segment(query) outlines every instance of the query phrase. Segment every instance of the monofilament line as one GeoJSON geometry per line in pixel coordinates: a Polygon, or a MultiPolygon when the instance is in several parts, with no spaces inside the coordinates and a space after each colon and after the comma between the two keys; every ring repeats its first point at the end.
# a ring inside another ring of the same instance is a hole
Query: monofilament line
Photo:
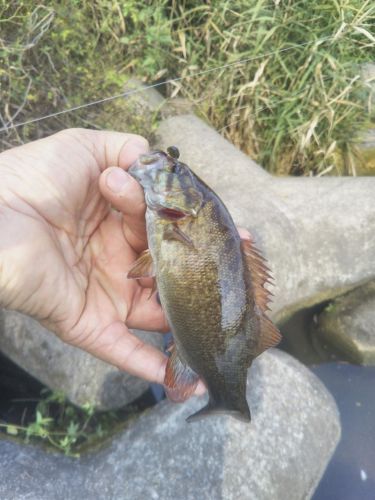
{"type": "Polygon", "coordinates": [[[252,61],[295,49],[303,46],[322,43],[330,39],[335,38],[336,35],[320,38],[319,40],[311,41],[272,51],[259,55],[247,58],[204,70],[198,72],[190,75],[181,76],[127,91],[101,99],[90,102],[39,117],[15,124],[7,124],[0,128],[0,132],[5,132],[9,130],[19,128],[19,127],[42,121],[50,118],[77,111],[81,109],[108,102],[121,98],[125,98],[130,96],[150,89],[196,77],[233,67],[240,66],[252,61]]]}

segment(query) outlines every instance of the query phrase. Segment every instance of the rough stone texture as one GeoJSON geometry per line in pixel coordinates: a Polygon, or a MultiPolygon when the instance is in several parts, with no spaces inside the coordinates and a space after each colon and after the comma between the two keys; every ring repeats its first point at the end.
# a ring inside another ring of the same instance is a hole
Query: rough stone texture
{"type": "Polygon", "coordinates": [[[334,401],[321,383],[305,367],[288,355],[273,349],[256,360],[249,374],[248,395],[253,419],[251,424],[245,424],[228,417],[213,417],[188,425],[184,419],[203,405],[202,399],[192,399],[182,405],[164,402],[142,416],[106,448],[95,455],[76,460],[46,453],[37,448],[25,448],[15,443],[0,441],[0,498],[38,500],[50,499],[79,500],[85,498],[127,500],[159,499],[170,500],[222,499],[271,500],[279,499],[298,500],[310,498],[323,473],[340,437],[339,419],[334,401]]]}
{"type": "Polygon", "coordinates": [[[277,178],[270,175],[223,138],[213,129],[192,114],[166,119],[159,128],[160,144],[164,148],[172,144],[179,147],[182,159],[219,194],[228,207],[237,224],[248,228],[268,259],[276,281],[274,302],[272,306],[274,319],[282,321],[301,308],[313,305],[341,294],[375,277],[375,219],[374,214],[375,178],[277,178]]]}
{"type": "MultiPolygon", "coordinates": [[[[63,391],[72,402],[78,405],[89,403],[99,409],[114,409],[129,403],[146,391],[149,385],[146,381],[129,375],[81,350],[65,344],[53,334],[28,317],[12,311],[2,310],[1,314],[0,329],[0,350],[29,373],[52,389],[63,391]]],[[[139,331],[135,331],[136,335],[160,349],[162,345],[162,336],[158,334],[139,331]]]]}
{"type": "Polygon", "coordinates": [[[367,365],[375,365],[375,282],[371,282],[334,300],[318,318],[318,331],[321,336],[336,347],[344,352],[352,361],[367,365]]]}
{"type": "Polygon", "coordinates": [[[163,107],[165,100],[159,92],[154,88],[147,88],[141,81],[136,78],[132,77],[126,83],[124,87],[124,92],[129,92],[127,98],[126,105],[132,107],[133,104],[139,113],[145,113],[149,115],[148,118],[152,117],[150,115],[163,107]]]}

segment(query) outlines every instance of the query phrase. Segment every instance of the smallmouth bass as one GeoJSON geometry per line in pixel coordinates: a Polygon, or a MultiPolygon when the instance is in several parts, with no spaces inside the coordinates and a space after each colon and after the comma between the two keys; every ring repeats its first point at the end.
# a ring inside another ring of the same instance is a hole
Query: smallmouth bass
{"type": "Polygon", "coordinates": [[[127,171],[143,186],[147,206],[146,219],[149,249],[142,253],[128,274],[128,278],[155,277],[160,300],[173,334],[174,342],[167,365],[164,384],[168,398],[179,403],[192,395],[200,377],[207,387],[209,395],[208,405],[187,419],[191,421],[212,414],[227,414],[247,422],[251,419],[250,412],[246,398],[247,371],[254,358],[270,347],[277,345],[281,338],[279,331],[267,316],[269,293],[265,286],[270,277],[265,261],[251,240],[241,238],[227,209],[218,196],[186,165],[179,161],[178,148],[172,147],[165,152],[157,151],[141,156],[127,171]]]}

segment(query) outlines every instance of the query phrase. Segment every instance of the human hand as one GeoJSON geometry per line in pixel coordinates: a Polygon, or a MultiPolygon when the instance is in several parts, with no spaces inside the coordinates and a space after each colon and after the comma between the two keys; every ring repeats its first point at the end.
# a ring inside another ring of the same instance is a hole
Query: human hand
{"type": "Polygon", "coordinates": [[[79,129],[69,129],[44,139],[3,152],[0,156],[0,305],[33,316],[62,339],[136,376],[162,383],[167,358],[155,348],[142,342],[130,332],[129,328],[164,331],[168,328],[161,308],[154,295],[149,301],[151,280],[128,280],[125,275],[140,252],[147,247],[144,216],[145,210],[143,191],[137,182],[125,172],[140,154],[148,150],[147,140],[135,135],[79,129]]]}

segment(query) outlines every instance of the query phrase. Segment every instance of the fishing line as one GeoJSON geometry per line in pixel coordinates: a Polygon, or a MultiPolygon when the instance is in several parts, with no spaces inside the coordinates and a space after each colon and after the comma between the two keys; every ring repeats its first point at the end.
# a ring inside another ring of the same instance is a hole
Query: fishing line
{"type": "Polygon", "coordinates": [[[79,105],[56,112],[15,124],[11,124],[9,122],[0,128],[0,132],[4,132],[34,123],[65,114],[96,105],[112,101],[116,99],[128,97],[132,95],[165,85],[178,82],[183,81],[189,78],[193,78],[211,73],[216,71],[223,70],[236,66],[240,66],[252,61],[295,49],[303,46],[315,44],[317,45],[336,37],[336,35],[331,35],[333,36],[324,37],[318,40],[306,42],[281,49],[268,52],[260,55],[247,58],[204,70],[198,72],[190,75],[181,76],[127,91],[83,104],[79,105]]]}
{"type": "MultiPolygon", "coordinates": [[[[300,91],[278,100],[272,104],[265,105],[261,107],[255,107],[254,111],[245,118],[241,118],[226,125],[217,130],[220,134],[225,130],[233,126],[243,122],[256,115],[260,112],[266,110],[270,110],[284,102],[292,97],[296,97],[303,94],[307,89],[301,89],[300,91]]],[[[334,75],[330,76],[322,77],[322,81],[326,81],[334,78],[334,75]]],[[[274,131],[278,131],[277,127],[274,131]]],[[[249,107],[245,106],[242,108],[249,107]]]]}

